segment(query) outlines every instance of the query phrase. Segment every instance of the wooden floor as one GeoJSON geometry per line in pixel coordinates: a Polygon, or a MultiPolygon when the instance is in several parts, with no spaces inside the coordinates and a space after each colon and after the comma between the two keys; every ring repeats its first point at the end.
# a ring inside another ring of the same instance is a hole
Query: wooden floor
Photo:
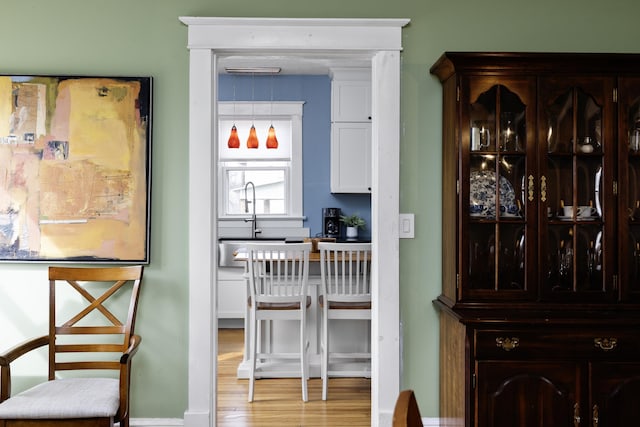
{"type": "Polygon", "coordinates": [[[336,378],[329,381],[329,400],[321,401],[321,379],[311,378],[308,383],[309,393],[309,401],[305,403],[301,401],[301,386],[300,379],[256,379],[254,403],[247,403],[248,380],[241,380],[236,378],[236,369],[242,358],[243,338],[243,329],[218,329],[218,378],[217,427],[241,427],[250,426],[271,427],[300,426],[333,426],[366,427],[370,426],[370,380],[362,378],[336,378]]]}

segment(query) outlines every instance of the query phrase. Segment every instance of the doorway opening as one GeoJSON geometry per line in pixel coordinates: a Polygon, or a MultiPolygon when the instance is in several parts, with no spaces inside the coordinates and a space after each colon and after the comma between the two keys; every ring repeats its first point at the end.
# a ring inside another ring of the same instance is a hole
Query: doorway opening
{"type": "Polygon", "coordinates": [[[400,69],[401,30],[409,21],[405,19],[294,19],[264,18],[206,18],[184,17],[180,20],[188,26],[188,46],[190,51],[189,176],[189,385],[188,409],[185,413],[185,426],[214,426],[216,405],[217,321],[216,315],[217,199],[215,182],[217,158],[217,80],[215,76],[220,58],[237,52],[257,55],[286,55],[325,59],[333,55],[368,55],[372,71],[372,239],[373,249],[372,293],[373,303],[372,326],[371,426],[390,425],[394,405],[400,386],[399,275],[398,217],[399,213],[400,69]]]}

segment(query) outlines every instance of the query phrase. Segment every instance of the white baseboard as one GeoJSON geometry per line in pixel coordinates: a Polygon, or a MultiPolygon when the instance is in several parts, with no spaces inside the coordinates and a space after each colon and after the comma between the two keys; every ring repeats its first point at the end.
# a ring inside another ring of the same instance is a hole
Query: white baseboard
{"type": "MultiPolygon", "coordinates": [[[[149,419],[145,419],[141,418],[135,419],[132,418],[130,421],[130,427],[167,427],[184,426],[184,421],[181,419],[154,419],[156,418],[149,419]]],[[[440,418],[422,418],[423,424],[424,427],[437,427],[441,426],[441,422],[440,418]]]]}
{"type": "Polygon", "coordinates": [[[143,426],[148,427],[167,427],[184,426],[184,422],[183,419],[173,418],[169,419],[143,418],[131,418],[130,421],[130,426],[133,427],[143,426]]]}

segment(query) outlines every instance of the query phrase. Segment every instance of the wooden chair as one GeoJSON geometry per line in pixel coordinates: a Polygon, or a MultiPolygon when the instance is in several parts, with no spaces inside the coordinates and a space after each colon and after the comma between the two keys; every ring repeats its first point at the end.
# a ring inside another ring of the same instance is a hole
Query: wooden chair
{"type": "Polygon", "coordinates": [[[413,390],[402,390],[399,395],[396,402],[393,415],[392,427],[423,427],[423,424],[415,396],[413,390]]]}
{"type": "Polygon", "coordinates": [[[250,296],[248,303],[250,308],[250,372],[248,401],[253,402],[255,378],[263,372],[263,366],[258,366],[258,361],[269,360],[299,358],[303,401],[308,401],[307,383],[308,373],[306,322],[306,312],[311,304],[311,299],[308,295],[308,279],[310,243],[285,244],[281,243],[247,244],[248,260],[248,272],[250,296]],[[299,354],[266,352],[258,348],[258,341],[262,342],[261,331],[261,322],[271,320],[296,320],[300,322],[300,333],[299,354]]]}
{"type": "Polygon", "coordinates": [[[0,427],[110,427],[119,422],[120,427],[129,427],[129,397],[132,357],[136,352],[141,340],[140,336],[134,334],[134,330],[143,266],[124,266],[120,267],[90,268],[49,267],[49,331],[47,335],[28,341],[11,349],[0,357],[0,427]],[[11,398],[11,362],[30,351],[48,345],[48,380],[11,398]],[[96,377],[97,369],[104,373],[114,371],[118,375],[96,377]],[[68,291],[77,296],[73,290],[79,293],[78,301],[69,299],[68,291]],[[128,299],[128,308],[119,301],[124,293],[128,299]],[[89,378],[86,372],[93,372],[89,378]]]}
{"type": "Polygon", "coordinates": [[[326,401],[328,393],[328,376],[359,376],[370,377],[371,373],[370,366],[370,342],[368,352],[360,352],[342,353],[331,351],[329,343],[329,320],[334,319],[371,320],[370,262],[371,250],[371,243],[339,243],[319,242],[318,247],[320,251],[321,269],[322,295],[318,298],[322,316],[321,327],[321,345],[322,355],[321,366],[322,388],[322,399],[326,401]],[[364,369],[347,370],[334,370],[330,369],[331,358],[351,362],[364,359],[368,361],[364,369]]]}

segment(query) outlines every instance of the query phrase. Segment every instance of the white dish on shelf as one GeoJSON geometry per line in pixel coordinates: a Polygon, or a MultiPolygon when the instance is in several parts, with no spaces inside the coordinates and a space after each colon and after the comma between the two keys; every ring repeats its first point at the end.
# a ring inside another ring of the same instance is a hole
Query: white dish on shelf
{"type": "MultiPolygon", "coordinates": [[[[470,176],[470,214],[475,217],[481,217],[496,218],[496,172],[487,170],[472,170],[470,176]],[[481,207],[481,212],[474,212],[479,207],[481,207]]],[[[516,216],[519,211],[515,198],[515,192],[510,182],[505,177],[500,176],[499,180],[500,200],[500,205],[503,217],[505,213],[516,216]]]]}

